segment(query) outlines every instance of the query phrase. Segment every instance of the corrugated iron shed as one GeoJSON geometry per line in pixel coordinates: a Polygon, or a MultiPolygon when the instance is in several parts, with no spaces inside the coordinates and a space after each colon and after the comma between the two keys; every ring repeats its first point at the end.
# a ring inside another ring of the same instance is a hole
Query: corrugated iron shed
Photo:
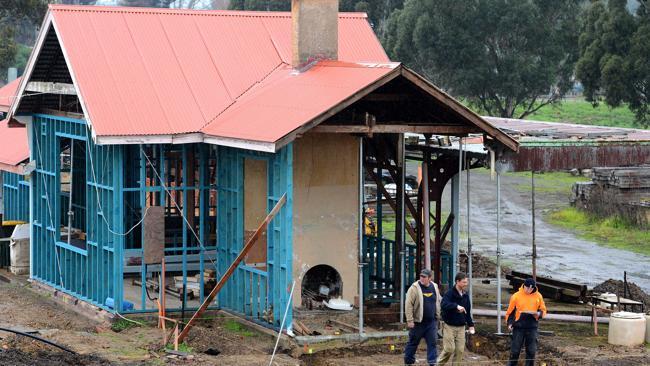
{"type": "Polygon", "coordinates": [[[535,144],[555,144],[559,145],[568,144],[574,145],[583,144],[590,144],[614,142],[639,142],[650,141],[650,130],[588,125],[567,123],[514,119],[484,116],[483,118],[510,135],[514,137],[522,144],[531,146],[535,144]]]}
{"type": "Polygon", "coordinates": [[[572,124],[568,123],[534,121],[491,117],[483,117],[488,121],[516,139],[520,145],[519,154],[505,153],[501,160],[509,171],[548,171],[567,170],[575,168],[582,169],[600,166],[610,166],[614,167],[650,164],[650,130],[572,124]]]}

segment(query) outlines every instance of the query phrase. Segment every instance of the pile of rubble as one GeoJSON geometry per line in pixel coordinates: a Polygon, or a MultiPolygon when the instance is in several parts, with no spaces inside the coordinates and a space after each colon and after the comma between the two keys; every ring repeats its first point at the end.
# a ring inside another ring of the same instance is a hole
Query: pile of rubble
{"type": "MultiPolygon", "coordinates": [[[[480,254],[474,252],[472,255],[472,274],[474,278],[496,278],[496,262],[489,258],[480,254]]],[[[467,265],[468,257],[465,251],[460,251],[460,255],[459,259],[460,263],[460,271],[467,273],[467,265]]],[[[511,269],[502,264],[501,271],[502,279],[506,274],[511,272],[511,269]]]]}
{"type": "MultiPolygon", "coordinates": [[[[610,279],[592,288],[594,293],[603,293],[607,292],[617,294],[623,297],[624,289],[624,282],[619,280],[610,279]]],[[[638,286],[632,282],[628,282],[628,295],[627,297],[633,300],[642,302],[645,304],[646,308],[650,308],[650,296],[645,292],[638,286]]]]}

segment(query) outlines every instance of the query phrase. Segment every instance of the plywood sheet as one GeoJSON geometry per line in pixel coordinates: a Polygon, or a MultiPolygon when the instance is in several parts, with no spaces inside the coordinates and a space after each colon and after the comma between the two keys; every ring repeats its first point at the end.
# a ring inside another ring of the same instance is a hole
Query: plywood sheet
{"type": "Polygon", "coordinates": [[[148,208],[143,224],[144,234],[144,264],[160,264],[164,255],[165,230],[164,207],[156,206],[148,208]]]}
{"type": "MultiPolygon", "coordinates": [[[[245,159],[244,166],[244,243],[250,238],[260,224],[265,218],[267,214],[267,189],[268,165],[266,160],[252,159],[245,159]]],[[[245,263],[250,264],[259,264],[266,263],[267,259],[267,233],[263,232],[261,236],[254,245],[245,259],[245,263]]]]}

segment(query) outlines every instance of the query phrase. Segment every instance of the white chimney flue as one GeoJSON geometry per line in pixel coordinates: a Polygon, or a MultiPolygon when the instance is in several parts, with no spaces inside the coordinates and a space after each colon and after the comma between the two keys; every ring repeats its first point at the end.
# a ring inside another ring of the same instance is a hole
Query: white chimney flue
{"type": "Polygon", "coordinates": [[[311,62],[323,59],[337,60],[338,56],[338,0],[292,0],[292,64],[294,68],[299,68],[311,62]]]}

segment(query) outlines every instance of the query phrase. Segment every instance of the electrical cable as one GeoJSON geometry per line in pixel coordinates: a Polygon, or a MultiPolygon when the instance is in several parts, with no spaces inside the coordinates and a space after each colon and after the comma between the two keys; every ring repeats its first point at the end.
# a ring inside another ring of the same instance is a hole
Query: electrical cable
{"type": "Polygon", "coordinates": [[[3,331],[12,333],[30,338],[34,339],[47,344],[53,346],[62,350],[76,355],[77,353],[68,348],[65,347],[48,340],[37,336],[35,335],[8,328],[0,327],[0,331],[3,331]]]}
{"type": "MultiPolygon", "coordinates": [[[[141,220],[136,223],[129,229],[123,233],[117,232],[113,230],[104,213],[104,210],[101,204],[101,200],[94,166],[93,155],[89,140],[88,131],[87,129],[86,134],[86,143],[91,167],[91,171],[93,179],[93,186],[95,190],[97,198],[97,205],[101,213],[100,217],[101,216],[106,225],[108,231],[112,234],[119,236],[127,236],[141,224],[143,223],[148,212],[151,206],[148,206],[142,216],[141,220]]],[[[88,129],[90,128],[88,125],[88,129]]]]}
{"type": "MultiPolygon", "coordinates": [[[[184,222],[190,230],[196,239],[200,247],[203,251],[207,251],[200,238],[196,233],[194,229],[185,216],[182,209],[180,207],[166,185],[165,182],[159,174],[153,163],[151,161],[149,157],[140,145],[141,154],[142,153],[151,167],[154,173],[159,180],[161,185],[170,198],[171,201],[174,205],[182,218],[184,222]]],[[[208,260],[212,263],[218,276],[219,272],[217,266],[213,259],[209,256],[207,256],[208,260]]]]}

